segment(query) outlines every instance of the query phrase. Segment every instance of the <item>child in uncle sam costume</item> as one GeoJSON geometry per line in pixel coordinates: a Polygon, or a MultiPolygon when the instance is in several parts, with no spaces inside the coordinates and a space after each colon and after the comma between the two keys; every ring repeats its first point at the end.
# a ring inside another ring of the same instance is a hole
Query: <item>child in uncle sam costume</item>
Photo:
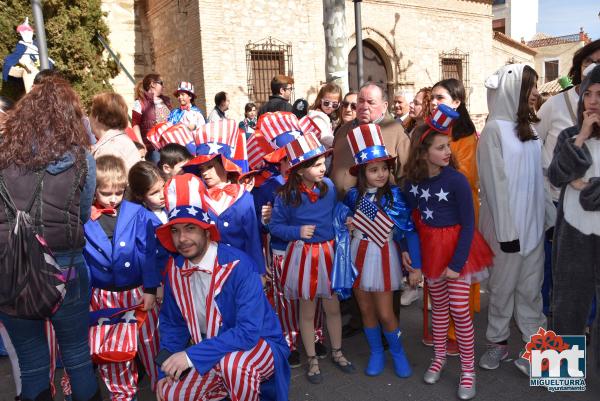
{"type": "Polygon", "coordinates": [[[157,394],[159,401],[204,401],[228,399],[238,401],[254,401],[263,400],[287,400],[290,374],[286,359],[289,352],[276,317],[264,294],[260,278],[256,271],[255,262],[246,254],[219,241],[220,231],[211,219],[202,194],[206,189],[199,178],[190,174],[183,174],[170,179],[165,189],[166,206],[169,211],[169,222],[156,230],[159,241],[166,249],[177,254],[169,260],[165,285],[165,296],[160,315],[161,353],[173,354],[162,362],[157,394]],[[190,372],[183,377],[182,373],[191,368],[190,372]]]}
{"type": "Polygon", "coordinates": [[[470,283],[483,277],[487,267],[492,265],[493,252],[474,226],[474,213],[471,189],[465,176],[456,170],[449,145],[449,127],[459,114],[446,105],[440,104],[417,130],[413,138],[406,168],[407,176],[405,191],[410,206],[414,209],[413,216],[420,240],[422,260],[422,271],[429,287],[432,304],[432,324],[435,355],[432,362],[424,375],[424,381],[430,385],[437,382],[446,363],[446,351],[449,314],[454,319],[461,362],[461,373],[458,393],[459,399],[472,399],[475,395],[474,344],[474,329],[469,310],[469,295],[470,283]]]}
{"type": "Polygon", "coordinates": [[[174,96],[179,100],[180,106],[179,108],[174,108],[170,113],[168,120],[171,124],[176,124],[181,123],[188,129],[192,131],[205,124],[205,119],[200,109],[193,104],[196,97],[194,90],[194,85],[190,82],[182,81],[178,83],[178,89],[174,92],[174,96]]]}
{"type": "Polygon", "coordinates": [[[201,178],[206,186],[205,201],[211,215],[216,222],[220,233],[221,241],[245,252],[254,259],[258,274],[265,274],[265,262],[261,246],[260,235],[253,198],[247,187],[238,183],[238,179],[242,172],[242,168],[229,158],[234,157],[235,149],[244,134],[233,120],[225,119],[202,125],[197,141],[196,157],[188,162],[183,168],[184,172],[193,173],[201,178]]]}
{"type": "MultiPolygon", "coordinates": [[[[300,355],[297,349],[299,337],[299,307],[297,299],[289,299],[285,297],[283,287],[281,282],[283,261],[288,242],[269,233],[268,227],[277,190],[283,186],[288,172],[289,165],[285,149],[285,145],[295,140],[304,134],[313,132],[318,135],[319,129],[308,116],[300,120],[291,112],[274,112],[261,115],[254,135],[262,135],[268,144],[268,153],[262,157],[267,167],[273,174],[252,191],[258,218],[261,222],[262,233],[268,234],[268,242],[265,247],[270,254],[269,263],[270,276],[267,284],[268,294],[272,294],[272,302],[281,324],[286,339],[291,351],[289,361],[291,368],[300,367],[300,355]]],[[[315,331],[315,347],[317,357],[324,358],[328,352],[324,345],[323,316],[322,307],[318,301],[314,327],[315,331]]]]}
{"type": "MultiPolygon", "coordinates": [[[[152,388],[156,387],[157,371],[154,359],[158,350],[158,310],[155,304],[155,293],[160,284],[160,276],[156,253],[157,245],[153,227],[151,213],[141,205],[122,200],[127,186],[127,176],[124,163],[120,158],[108,155],[98,157],[96,170],[97,178],[96,196],[90,220],[84,225],[86,244],[83,252],[86,264],[90,272],[92,291],[90,305],[90,313],[98,312],[109,309],[130,308],[138,306],[148,313],[139,330],[137,353],[150,378],[152,388]]],[[[100,376],[110,391],[112,400],[133,400],[136,396],[138,374],[135,359],[125,361],[100,363],[98,367],[100,376]]],[[[102,334],[103,326],[94,324],[90,328],[90,346],[92,353],[100,349],[116,352],[128,345],[117,339],[105,339],[103,344],[98,343],[97,338],[102,334]],[[108,343],[113,348],[106,349],[108,343]]]]}
{"type": "Polygon", "coordinates": [[[269,230],[271,234],[289,243],[287,247],[283,264],[281,281],[283,285],[285,298],[300,300],[300,331],[309,362],[307,377],[311,383],[318,383],[322,381],[318,360],[315,353],[314,334],[314,320],[317,298],[321,298],[332,346],[332,359],[335,365],[346,373],[351,373],[355,370],[353,365],[343,356],[341,348],[341,317],[338,297],[332,292],[331,278],[334,256],[334,233],[333,225],[336,196],[335,187],[329,178],[325,177],[325,157],[328,152],[312,133],[299,137],[285,146],[287,156],[290,166],[286,183],[281,187],[275,200],[269,230]]]}
{"type": "MultiPolygon", "coordinates": [[[[355,165],[350,168],[350,173],[358,178],[356,187],[351,188],[345,196],[344,202],[355,215],[348,221],[352,228],[351,256],[359,274],[354,283],[354,293],[360,309],[365,333],[371,352],[368,365],[364,373],[370,376],[377,376],[384,370],[385,358],[381,335],[380,322],[392,354],[396,374],[400,377],[408,377],[413,373],[402,346],[398,321],[393,308],[393,292],[401,287],[402,277],[402,261],[416,269],[421,267],[419,240],[410,215],[410,210],[400,188],[389,183],[396,157],[391,157],[384,146],[379,124],[362,124],[348,133],[347,140],[354,155],[355,165]],[[397,245],[401,245],[401,252],[397,245]]],[[[414,270],[409,276],[409,280],[414,287],[420,277],[414,270]]]]}

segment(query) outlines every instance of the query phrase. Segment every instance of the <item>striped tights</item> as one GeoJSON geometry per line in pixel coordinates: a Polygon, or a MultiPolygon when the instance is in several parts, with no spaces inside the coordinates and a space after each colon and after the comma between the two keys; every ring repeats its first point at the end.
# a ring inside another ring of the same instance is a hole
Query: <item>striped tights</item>
{"type": "MultiPolygon", "coordinates": [[[[455,323],[456,337],[460,354],[462,373],[474,373],[474,331],[473,322],[469,310],[470,283],[460,279],[452,280],[448,279],[435,281],[428,280],[432,304],[432,325],[435,356],[429,370],[436,372],[441,370],[445,362],[447,337],[450,314],[455,323]]],[[[461,375],[461,386],[470,387],[473,381],[472,376],[461,375]]]]}

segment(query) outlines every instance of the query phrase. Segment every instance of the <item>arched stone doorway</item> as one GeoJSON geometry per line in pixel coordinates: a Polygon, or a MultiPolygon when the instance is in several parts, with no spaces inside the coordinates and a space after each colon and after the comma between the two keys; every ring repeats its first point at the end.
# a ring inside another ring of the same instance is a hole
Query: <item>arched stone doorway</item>
{"type": "MultiPolygon", "coordinates": [[[[388,89],[388,94],[393,89],[389,79],[390,75],[388,69],[389,64],[384,57],[388,57],[367,40],[363,40],[363,74],[364,82],[371,81],[381,84],[388,89]]],[[[349,86],[351,90],[358,90],[357,63],[357,55],[356,46],[354,46],[350,52],[348,57],[349,75],[349,86]]]]}

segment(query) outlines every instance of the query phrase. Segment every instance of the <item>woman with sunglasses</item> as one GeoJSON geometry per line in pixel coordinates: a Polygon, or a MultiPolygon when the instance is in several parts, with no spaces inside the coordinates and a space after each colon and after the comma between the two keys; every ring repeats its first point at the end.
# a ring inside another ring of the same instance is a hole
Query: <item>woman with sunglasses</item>
{"type": "Polygon", "coordinates": [[[340,107],[340,118],[341,120],[338,127],[348,122],[353,121],[356,117],[357,101],[358,93],[355,91],[350,91],[345,95],[340,107]]]}
{"type": "MultiPolygon", "coordinates": [[[[156,124],[166,121],[169,117],[171,106],[169,97],[163,95],[164,83],[160,75],[155,73],[150,73],[145,76],[142,81],[138,82],[135,89],[135,101],[132,110],[132,127],[138,142],[144,144],[149,154],[148,160],[153,157],[150,153],[155,149],[146,137],[147,132],[156,124]]],[[[152,152],[157,156],[158,156],[158,152],[152,152]]]]}
{"type": "Polygon", "coordinates": [[[326,83],[319,91],[314,103],[310,106],[308,114],[319,127],[321,131],[320,138],[321,143],[327,148],[332,147],[334,137],[333,132],[339,123],[339,109],[342,95],[342,91],[340,87],[333,83],[326,83]]]}

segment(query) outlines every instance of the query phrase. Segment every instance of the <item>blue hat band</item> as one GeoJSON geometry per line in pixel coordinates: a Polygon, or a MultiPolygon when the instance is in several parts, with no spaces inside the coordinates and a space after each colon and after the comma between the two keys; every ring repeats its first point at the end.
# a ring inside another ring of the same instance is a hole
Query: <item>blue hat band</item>
{"type": "Polygon", "coordinates": [[[185,218],[198,220],[201,223],[208,224],[212,224],[213,222],[208,212],[196,206],[186,205],[182,205],[174,208],[169,212],[168,217],[169,222],[174,220],[179,219],[185,218]]]}
{"type": "Polygon", "coordinates": [[[389,153],[388,153],[386,148],[382,145],[376,145],[374,146],[368,147],[362,150],[354,155],[355,163],[358,164],[363,164],[379,158],[389,157],[389,153]]]}
{"type": "Polygon", "coordinates": [[[202,155],[206,155],[221,154],[230,159],[232,153],[232,149],[229,145],[221,143],[203,143],[196,146],[196,151],[195,153],[197,156],[202,155]],[[214,151],[217,146],[218,148],[217,152],[214,151]]]}
{"type": "Polygon", "coordinates": [[[319,146],[321,147],[316,148],[305,153],[301,156],[297,158],[290,161],[290,166],[295,166],[300,163],[316,156],[318,156],[326,152],[326,148],[323,146],[319,146]]]}

